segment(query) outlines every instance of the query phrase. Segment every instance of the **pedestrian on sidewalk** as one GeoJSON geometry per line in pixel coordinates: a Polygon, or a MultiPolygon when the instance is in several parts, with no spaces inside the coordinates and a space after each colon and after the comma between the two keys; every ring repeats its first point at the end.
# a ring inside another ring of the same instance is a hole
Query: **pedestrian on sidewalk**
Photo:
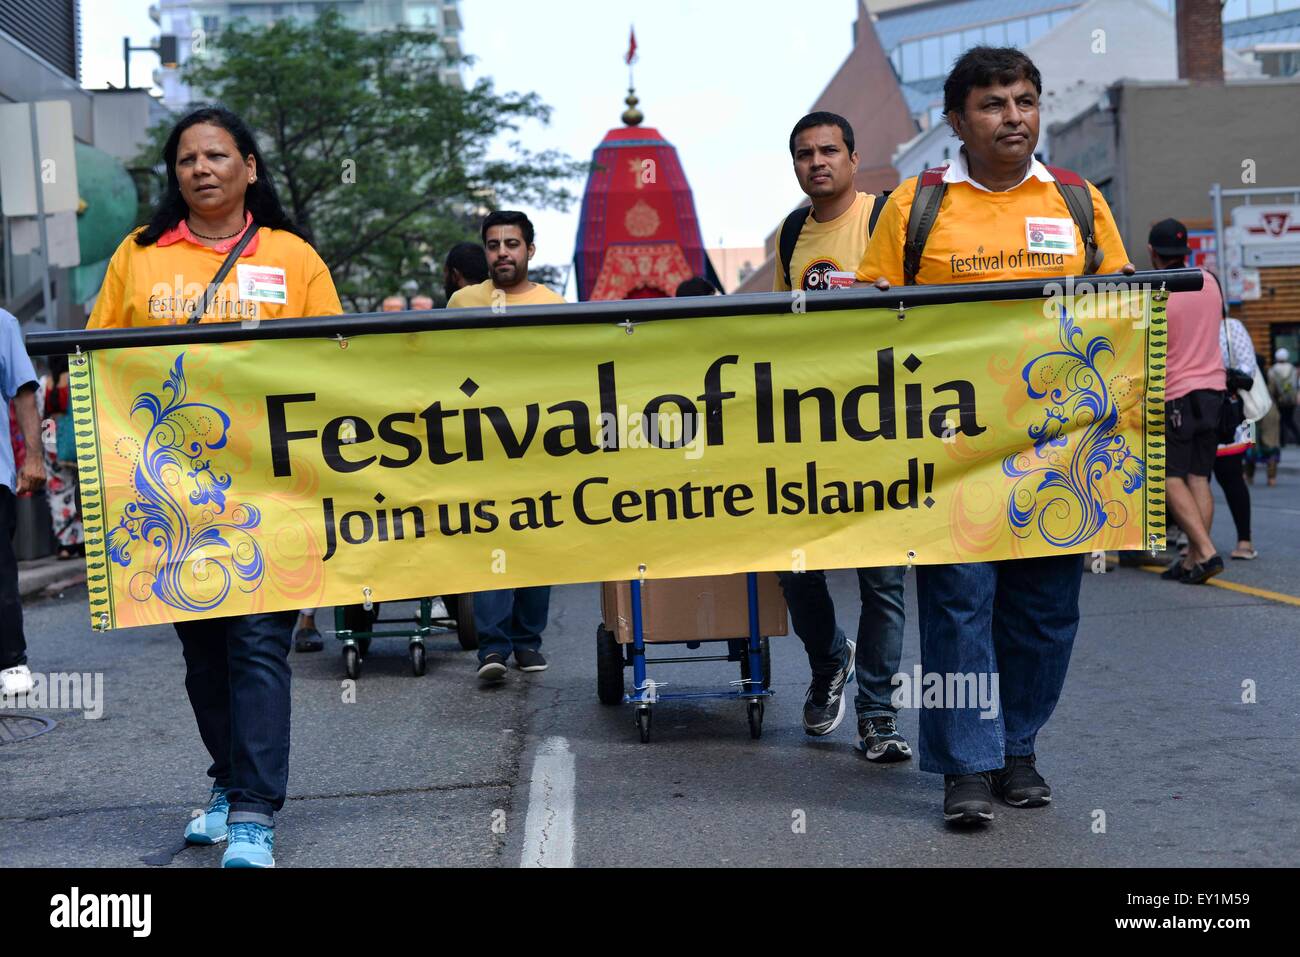
{"type": "MultiPolygon", "coordinates": [[[[1255,444],[1247,451],[1245,461],[1246,477],[1249,484],[1253,485],[1257,466],[1261,463],[1265,465],[1268,487],[1276,487],[1281,450],[1280,445],[1280,414],[1275,400],[1267,412],[1256,424],[1255,444]]],[[[1257,367],[1262,368],[1267,364],[1263,356],[1255,353],[1257,367]]]]}
{"type": "MultiPolygon", "coordinates": [[[[113,255],[87,328],[158,326],[196,321],[255,320],[341,314],[342,309],[328,269],[301,228],[288,217],[275,190],[272,173],[244,120],[222,108],[200,107],[175,123],[162,150],[167,186],[147,225],[127,236],[113,255]],[[237,283],[232,255],[282,277],[283,285],[265,295],[237,283]],[[187,298],[187,290],[215,287],[214,295],[187,298]]],[[[202,739],[211,757],[212,790],[206,813],[195,816],[184,830],[185,841],[201,845],[228,841],[223,867],[274,867],[274,815],[283,807],[287,790],[290,737],[290,652],[293,611],[228,617],[214,617],[175,623],[186,663],[185,684],[202,739]]]]}
{"type": "Polygon", "coordinates": [[[33,681],[27,659],[17,560],[12,540],[16,524],[16,496],[39,491],[45,483],[45,469],[40,432],[40,419],[36,405],[37,375],[23,345],[23,336],[17,318],[0,308],[0,397],[5,413],[4,441],[0,443],[0,696],[21,696],[33,690],[33,681]],[[14,450],[8,439],[11,429],[10,413],[11,401],[26,453],[20,472],[15,467],[14,450]]]}
{"type": "MultiPolygon", "coordinates": [[[[523,672],[540,672],[549,667],[540,649],[549,611],[550,586],[492,590],[476,593],[473,602],[475,623],[478,635],[478,679],[485,683],[497,683],[506,677],[508,659],[513,655],[517,667],[523,672]]],[[[536,252],[534,226],[524,213],[516,211],[494,211],[484,219],[481,232],[490,270],[490,277],[479,284],[463,286],[450,297],[447,308],[486,307],[507,311],[514,306],[563,303],[564,298],[545,286],[528,279],[529,264],[536,252]]]]}
{"type": "MultiPolygon", "coordinates": [[[[897,727],[897,707],[892,701],[893,677],[899,673],[905,620],[904,586],[905,566],[856,568],[860,600],[856,639],[849,639],[837,623],[834,606],[823,570],[778,573],[796,633],[803,642],[812,672],[802,713],[805,734],[821,737],[835,731],[845,715],[847,681],[856,677],[857,749],[870,761],[886,764],[911,758],[911,748],[897,727]]],[[[859,161],[853,128],[842,115],[817,111],[800,118],[790,134],[789,145],[795,177],[810,203],[788,214],[778,231],[780,260],[775,271],[773,289],[777,292],[845,288],[855,283],[854,268],[862,259],[885,198],[858,191],[855,182],[859,161]]]]}
{"type": "MultiPolygon", "coordinates": [[[[949,126],[963,144],[952,163],[904,181],[888,198],[855,278],[886,290],[895,285],[1041,279],[1099,272],[1134,272],[1106,201],[1097,188],[1068,170],[1050,170],[1036,159],[1042,79],[1038,67],[1018,49],[977,46],[959,57],[944,83],[944,108],[949,126]],[[1023,254],[1035,241],[1025,227],[1032,219],[1073,225],[1068,249],[1032,258],[1023,254]],[[977,245],[995,265],[979,273],[959,268],[977,245]]],[[[954,824],[982,825],[993,819],[993,794],[1015,808],[1042,807],[1051,801],[1052,790],[1036,768],[1036,739],[1060,698],[1079,621],[1079,598],[1084,562],[1083,554],[1062,554],[1044,558],[918,566],[916,575],[923,672],[998,683],[1001,708],[996,718],[987,719],[972,702],[920,710],[920,769],[944,775],[943,819],[954,824]]]]}
{"type": "Polygon", "coordinates": [[[1285,446],[1288,435],[1293,437],[1296,444],[1300,444],[1300,430],[1295,419],[1298,392],[1300,394],[1300,376],[1297,372],[1296,366],[1291,363],[1289,350],[1285,348],[1276,349],[1274,365],[1268,370],[1266,378],[1270,394],[1278,408],[1281,429],[1279,447],[1285,446]]]}
{"type": "MultiPolygon", "coordinates": [[[[1172,562],[1161,577],[1168,581],[1200,585],[1223,571],[1224,564],[1211,539],[1214,503],[1209,481],[1215,465],[1220,414],[1226,397],[1227,377],[1219,339],[1225,311],[1223,295],[1214,274],[1202,268],[1203,284],[1201,290],[1171,293],[1167,302],[1168,354],[1166,362],[1166,389],[1167,495],[1171,512],[1188,539],[1187,555],[1172,562]]],[[[1154,270],[1185,268],[1189,251],[1186,226],[1174,219],[1166,219],[1152,226],[1147,247],[1154,270]]]]}
{"type": "MultiPolygon", "coordinates": [[[[1221,444],[1218,448],[1212,472],[1224,492],[1237,533],[1237,544],[1229,555],[1233,560],[1253,560],[1259,556],[1252,540],[1250,493],[1245,478],[1245,456],[1255,442],[1256,422],[1242,421],[1231,443],[1221,444]]],[[[1253,380],[1257,370],[1254,350],[1249,334],[1240,321],[1231,317],[1226,317],[1221,325],[1219,338],[1222,360],[1226,369],[1232,369],[1253,380]]]]}
{"type": "Polygon", "coordinates": [[[44,378],[42,438],[47,477],[46,490],[60,561],[84,555],[84,531],[81,517],[74,430],[70,402],[70,382],[66,356],[54,356],[49,359],[50,373],[44,378]]]}

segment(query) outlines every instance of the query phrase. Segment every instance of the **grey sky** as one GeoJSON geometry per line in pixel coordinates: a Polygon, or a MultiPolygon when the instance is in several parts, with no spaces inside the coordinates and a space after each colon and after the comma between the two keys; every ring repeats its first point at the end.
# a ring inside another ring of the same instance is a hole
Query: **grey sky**
{"type": "MultiPolygon", "coordinates": [[[[800,199],[785,146],[789,130],[819,94],[850,49],[855,0],[834,0],[811,8],[785,0],[684,0],[540,3],[535,0],[462,1],[462,48],[478,59],[470,75],[491,77],[499,90],[535,91],[554,110],[551,126],[529,125],[519,137],[530,149],[557,148],[585,161],[609,127],[620,125],[628,74],[623,62],[630,25],[635,24],[640,58],[634,72],[646,125],[659,129],[676,147],[692,187],[706,245],[759,246],[780,216],[800,199]]],[[[83,82],[90,87],[122,83],[121,41],[127,32],[138,45],[149,42],[158,31],[147,15],[148,0],[84,0],[83,5],[83,82]]],[[[539,263],[562,263],[571,258],[578,217],[577,202],[567,213],[536,211],[539,263]]],[[[135,83],[143,82],[158,62],[152,54],[136,54],[132,68],[135,83]]]]}

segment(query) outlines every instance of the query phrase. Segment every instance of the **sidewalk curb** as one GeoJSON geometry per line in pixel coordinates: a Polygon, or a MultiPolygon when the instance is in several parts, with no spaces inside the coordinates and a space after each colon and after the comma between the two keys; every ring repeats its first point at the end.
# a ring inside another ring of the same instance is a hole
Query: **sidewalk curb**
{"type": "Polygon", "coordinates": [[[85,559],[75,559],[64,561],[48,559],[37,562],[20,564],[18,574],[19,592],[22,601],[40,597],[46,590],[57,591],[83,584],[86,579],[85,559]]]}

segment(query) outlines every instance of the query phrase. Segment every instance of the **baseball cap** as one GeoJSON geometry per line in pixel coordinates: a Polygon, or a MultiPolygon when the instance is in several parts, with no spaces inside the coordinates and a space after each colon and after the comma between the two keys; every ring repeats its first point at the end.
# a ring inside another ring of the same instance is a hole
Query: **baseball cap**
{"type": "Polygon", "coordinates": [[[1148,243],[1157,254],[1164,256],[1187,256],[1190,252],[1187,242],[1187,229],[1182,223],[1172,218],[1168,218],[1154,225],[1150,231],[1148,243]]]}
{"type": "Polygon", "coordinates": [[[1278,362],[1288,362],[1290,358],[1289,351],[1285,348],[1278,348],[1275,354],[1275,360],[1278,362]]]}

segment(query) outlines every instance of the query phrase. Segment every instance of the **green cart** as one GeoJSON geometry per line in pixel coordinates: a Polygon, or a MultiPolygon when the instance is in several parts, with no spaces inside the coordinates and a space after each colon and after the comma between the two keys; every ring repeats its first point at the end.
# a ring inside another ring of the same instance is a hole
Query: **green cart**
{"type": "Polygon", "coordinates": [[[478,641],[474,623],[472,594],[452,594],[418,599],[418,608],[413,616],[401,617],[410,614],[410,602],[389,602],[388,609],[399,617],[382,617],[380,604],[335,607],[335,635],[342,643],[343,665],[348,678],[358,679],[372,642],[375,638],[403,638],[408,640],[408,653],[413,675],[422,676],[426,669],[425,638],[454,633],[464,650],[477,649],[478,641]],[[442,604],[441,615],[435,615],[435,600],[442,604]]]}

